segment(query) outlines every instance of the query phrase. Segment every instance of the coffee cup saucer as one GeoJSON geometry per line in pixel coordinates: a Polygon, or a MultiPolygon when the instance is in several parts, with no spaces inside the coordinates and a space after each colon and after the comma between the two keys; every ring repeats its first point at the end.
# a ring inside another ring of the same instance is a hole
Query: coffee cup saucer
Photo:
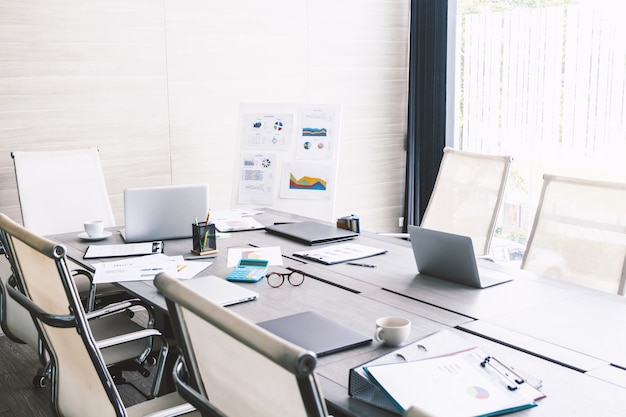
{"type": "Polygon", "coordinates": [[[89,236],[86,232],[82,232],[77,235],[80,239],[88,241],[97,241],[106,239],[112,235],[112,232],[108,231],[104,231],[101,235],[97,236],[89,236]]]}

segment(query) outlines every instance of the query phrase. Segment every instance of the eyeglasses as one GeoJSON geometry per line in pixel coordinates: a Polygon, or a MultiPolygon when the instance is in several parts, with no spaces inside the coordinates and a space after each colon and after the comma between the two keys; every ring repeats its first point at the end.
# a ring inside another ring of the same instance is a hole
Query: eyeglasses
{"type": "Polygon", "coordinates": [[[274,288],[277,288],[283,285],[286,277],[288,281],[292,286],[299,286],[304,282],[305,276],[304,272],[296,270],[286,273],[273,272],[267,275],[266,276],[268,285],[274,288]]]}

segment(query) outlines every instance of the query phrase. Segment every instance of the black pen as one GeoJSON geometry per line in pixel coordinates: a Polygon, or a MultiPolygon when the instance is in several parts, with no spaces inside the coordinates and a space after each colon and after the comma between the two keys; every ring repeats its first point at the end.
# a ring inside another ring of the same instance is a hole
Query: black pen
{"type": "Polygon", "coordinates": [[[363,263],[349,262],[346,263],[349,265],[358,266],[370,268],[375,268],[376,266],[377,265],[363,263]]]}

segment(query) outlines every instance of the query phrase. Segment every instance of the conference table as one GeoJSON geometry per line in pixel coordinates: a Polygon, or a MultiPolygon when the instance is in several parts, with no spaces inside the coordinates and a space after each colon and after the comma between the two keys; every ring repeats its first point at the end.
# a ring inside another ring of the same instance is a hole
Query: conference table
{"type": "MultiPolygon", "coordinates": [[[[363,232],[352,242],[385,249],[387,253],[364,260],[377,267],[369,268],[346,264],[326,265],[292,256],[294,252],[310,249],[308,245],[260,230],[231,233],[217,240],[218,254],[199,276],[212,275],[225,278],[232,268],[227,265],[228,250],[232,248],[280,247],[284,265],[270,266],[270,271],[302,270],[307,276],[303,285],[296,287],[287,284],[274,289],[264,281],[243,284],[260,294],[257,300],[227,307],[252,321],[259,322],[305,311],[313,311],[365,333],[373,334],[377,318],[391,315],[408,317],[412,324],[409,344],[444,328],[472,344],[542,381],[542,391],[546,394],[537,407],[517,412],[519,416],[623,415],[626,395],[626,302],[624,298],[484,261],[479,261],[479,270],[496,268],[512,275],[512,281],[485,289],[474,289],[418,273],[409,241],[363,232]]],[[[372,416],[379,417],[398,415],[351,397],[348,391],[350,370],[396,349],[374,342],[318,358],[317,372],[330,412],[336,417],[372,416]]],[[[131,294],[153,305],[163,331],[169,335],[165,300],[150,281],[125,281],[118,284],[131,294]]],[[[78,238],[75,232],[51,237],[66,246],[70,259],[93,271],[95,262],[105,262],[111,259],[82,259],[88,245],[124,243],[118,232],[102,242],[87,242],[78,238]]],[[[296,215],[266,209],[255,217],[262,225],[309,220],[296,215]]],[[[190,256],[191,239],[166,240],[164,254],[190,256]]]]}

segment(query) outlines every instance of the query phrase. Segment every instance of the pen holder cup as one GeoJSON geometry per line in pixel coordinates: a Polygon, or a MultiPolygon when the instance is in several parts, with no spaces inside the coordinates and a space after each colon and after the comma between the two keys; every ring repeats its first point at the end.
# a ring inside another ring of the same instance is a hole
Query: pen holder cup
{"type": "Polygon", "coordinates": [[[192,252],[201,255],[209,254],[216,251],[216,231],[215,224],[202,222],[197,224],[192,224],[192,237],[193,247],[192,252]]]}

